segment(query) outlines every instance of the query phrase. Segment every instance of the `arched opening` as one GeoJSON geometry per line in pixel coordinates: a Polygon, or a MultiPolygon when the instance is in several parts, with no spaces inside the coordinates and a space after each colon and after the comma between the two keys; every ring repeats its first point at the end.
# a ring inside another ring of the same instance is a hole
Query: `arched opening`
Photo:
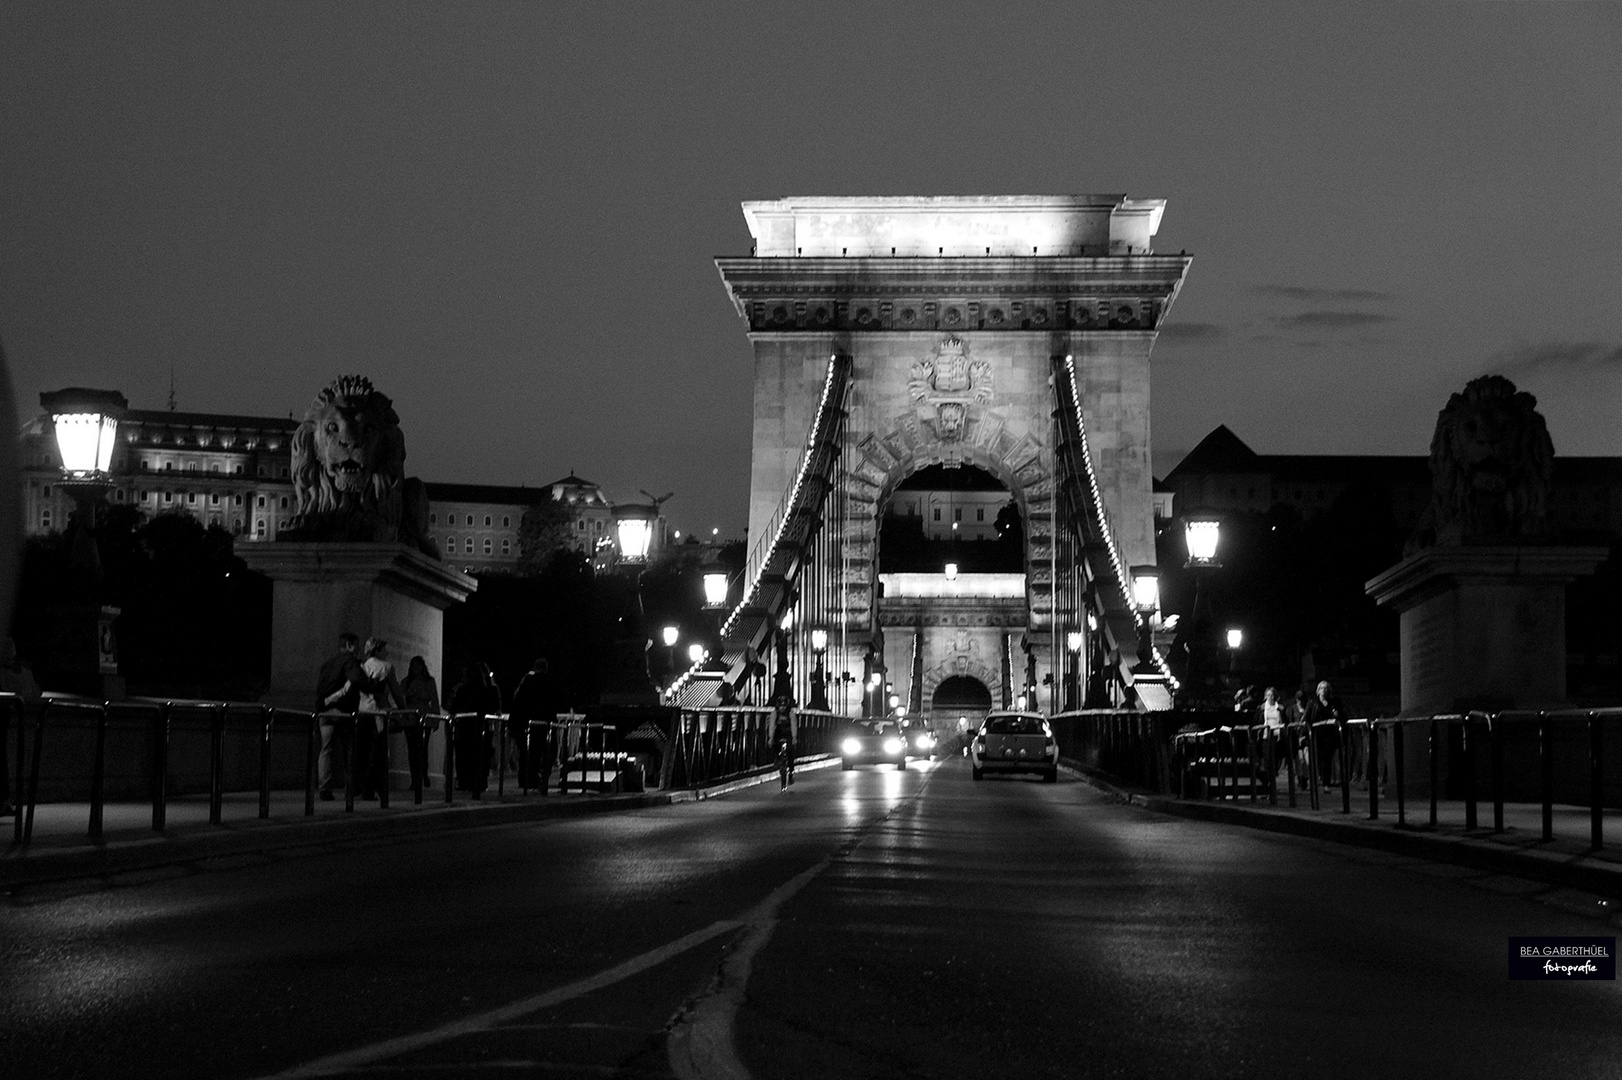
{"type": "Polygon", "coordinates": [[[955,563],[961,573],[1023,572],[1024,568],[1024,531],[1018,505],[1006,486],[986,470],[967,464],[951,468],[937,464],[919,469],[894,487],[880,523],[879,570],[883,573],[940,573],[947,563],[955,563]]]}
{"type": "Polygon", "coordinates": [[[953,722],[958,715],[966,715],[974,722],[992,707],[992,695],[986,685],[972,676],[954,675],[943,680],[937,685],[932,698],[932,710],[937,718],[946,717],[953,722]]]}

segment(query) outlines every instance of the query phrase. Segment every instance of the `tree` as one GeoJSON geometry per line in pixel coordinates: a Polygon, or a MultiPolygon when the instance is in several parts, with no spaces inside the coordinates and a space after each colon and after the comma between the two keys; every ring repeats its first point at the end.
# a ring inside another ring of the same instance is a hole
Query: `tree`
{"type": "Polygon", "coordinates": [[[547,498],[527,506],[520,520],[519,541],[520,552],[518,572],[522,575],[531,576],[541,573],[556,554],[572,547],[574,518],[567,505],[557,500],[547,498]]]}

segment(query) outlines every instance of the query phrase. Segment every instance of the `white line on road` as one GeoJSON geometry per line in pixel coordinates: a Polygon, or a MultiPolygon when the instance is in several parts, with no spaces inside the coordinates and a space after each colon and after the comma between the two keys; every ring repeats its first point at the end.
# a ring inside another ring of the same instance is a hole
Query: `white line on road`
{"type": "Polygon", "coordinates": [[[398,1037],[314,1060],[267,1077],[262,1080],[297,1080],[330,1075],[366,1066],[456,1038],[488,1030],[524,1016],[588,994],[657,966],[717,936],[737,929],[746,924],[746,918],[719,921],[582,980],[426,1031],[398,1037]]]}
{"type": "Polygon", "coordinates": [[[754,957],[767,942],[776,926],[778,909],[832,863],[830,857],[809,868],[773,892],[742,918],[747,930],[722,965],[714,987],[679,1015],[672,1027],[667,1041],[668,1060],[680,1080],[752,1080],[752,1076],[737,1055],[733,1036],[734,1020],[748,982],[754,957]]]}

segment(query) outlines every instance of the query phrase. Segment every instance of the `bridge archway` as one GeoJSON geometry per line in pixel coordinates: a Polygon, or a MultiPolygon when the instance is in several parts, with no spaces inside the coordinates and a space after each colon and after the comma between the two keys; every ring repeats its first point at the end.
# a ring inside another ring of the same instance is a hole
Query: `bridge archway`
{"type": "MultiPolygon", "coordinates": [[[[756,248],[752,256],[716,260],[753,345],[755,381],[748,576],[745,598],[725,627],[730,652],[740,657],[782,637],[802,692],[814,662],[804,641],[780,625],[783,612],[794,610],[793,625],[828,631],[827,668],[866,685],[875,673],[921,707],[922,681],[948,658],[925,648],[916,611],[913,634],[899,633],[877,564],[880,514],[902,479],[927,465],[978,466],[1007,486],[1025,521],[1025,563],[1017,625],[999,625],[1000,643],[983,661],[997,690],[1043,684],[1064,652],[1063,635],[1094,612],[1124,678],[1137,645],[1127,566],[1155,561],[1149,435],[1149,358],[1155,335],[1187,271],[1188,258],[1151,253],[1164,202],[1108,196],[948,198],[806,198],[744,204],[756,248]]],[[[952,632],[966,628],[952,611],[952,632]]]]}

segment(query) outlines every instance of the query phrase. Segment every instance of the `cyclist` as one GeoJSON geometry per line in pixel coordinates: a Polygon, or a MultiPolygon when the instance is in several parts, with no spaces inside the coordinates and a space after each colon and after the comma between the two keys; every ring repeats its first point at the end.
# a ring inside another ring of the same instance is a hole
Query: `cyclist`
{"type": "Polygon", "coordinates": [[[794,770],[795,744],[792,726],[786,715],[779,718],[773,734],[773,749],[780,778],[780,790],[784,790],[794,782],[793,774],[794,770]]]}

